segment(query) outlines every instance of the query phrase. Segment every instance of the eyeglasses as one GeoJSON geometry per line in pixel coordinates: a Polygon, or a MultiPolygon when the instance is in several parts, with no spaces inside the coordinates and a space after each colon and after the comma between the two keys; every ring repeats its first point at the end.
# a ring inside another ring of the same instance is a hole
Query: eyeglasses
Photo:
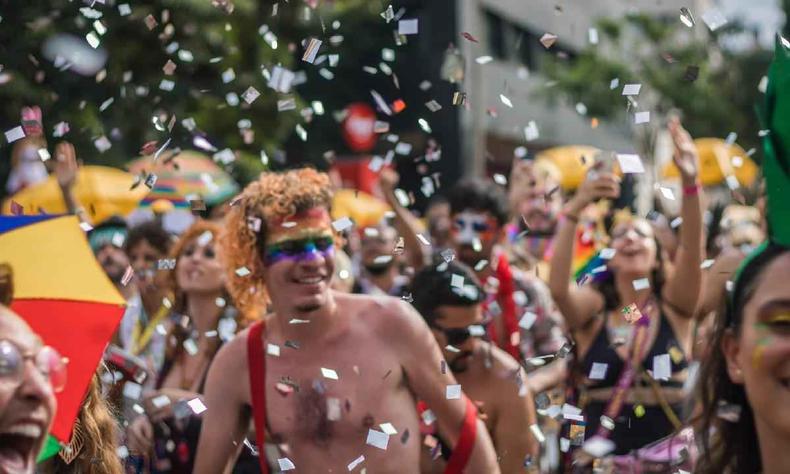
{"type": "Polygon", "coordinates": [[[25,362],[32,359],[37,370],[49,383],[55,393],[61,392],[65,387],[67,375],[66,361],[55,349],[49,346],[42,347],[34,354],[24,354],[16,344],[8,340],[0,340],[0,382],[10,382],[18,386],[22,384],[25,375],[25,362]]]}
{"type": "Polygon", "coordinates": [[[433,327],[437,330],[443,333],[446,338],[449,345],[456,346],[463,344],[471,337],[485,337],[487,334],[488,327],[492,321],[490,319],[476,324],[458,328],[446,328],[435,325],[433,327]]]}
{"type": "Polygon", "coordinates": [[[287,240],[274,244],[266,246],[264,252],[264,259],[269,264],[276,262],[284,258],[294,258],[313,253],[314,251],[323,252],[327,252],[333,247],[334,239],[329,236],[322,236],[320,237],[311,237],[300,239],[287,240]]]}

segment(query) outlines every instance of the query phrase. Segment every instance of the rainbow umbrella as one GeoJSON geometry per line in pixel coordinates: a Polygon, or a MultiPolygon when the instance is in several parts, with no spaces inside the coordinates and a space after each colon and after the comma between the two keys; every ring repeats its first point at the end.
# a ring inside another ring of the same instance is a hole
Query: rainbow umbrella
{"type": "Polygon", "coordinates": [[[23,317],[44,342],[58,350],[68,361],[68,379],[65,389],[57,395],[58,407],[51,433],[60,442],[69,442],[73,425],[92,377],[102,357],[105,348],[121,319],[125,302],[101,269],[91,250],[75,216],[47,216],[0,216],[0,261],[9,264],[13,269],[14,297],[12,309],[23,317]]]}
{"type": "MultiPolygon", "coordinates": [[[[100,222],[114,215],[127,215],[135,209],[148,190],[144,185],[130,191],[136,177],[120,169],[102,166],[84,166],[79,169],[73,191],[76,201],[87,210],[93,222],[100,222]]],[[[43,212],[51,214],[58,214],[67,212],[62,192],[53,174],[42,182],[24,189],[7,199],[3,205],[3,214],[10,214],[11,201],[21,205],[26,213],[31,214],[43,212]]]]}
{"type": "Polygon", "coordinates": [[[171,201],[177,208],[190,208],[189,199],[196,198],[202,199],[208,206],[218,204],[237,194],[241,190],[232,177],[207,156],[195,151],[183,151],[176,154],[171,151],[162,153],[155,162],[153,156],[145,156],[132,161],[128,167],[129,171],[135,174],[155,174],[157,178],[155,185],[149,194],[140,203],[140,207],[148,207],[157,200],[164,199],[171,201]]]}

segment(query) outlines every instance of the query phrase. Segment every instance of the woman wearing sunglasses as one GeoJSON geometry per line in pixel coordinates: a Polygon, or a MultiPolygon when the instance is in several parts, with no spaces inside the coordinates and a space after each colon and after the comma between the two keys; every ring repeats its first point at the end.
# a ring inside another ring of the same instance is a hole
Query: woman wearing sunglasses
{"type": "Polygon", "coordinates": [[[681,425],[683,403],[689,395],[683,387],[688,374],[688,359],[691,343],[691,325],[702,285],[702,218],[697,151],[691,138],[676,119],[668,125],[675,147],[674,161],[680,170],[683,184],[679,246],[671,266],[649,222],[641,217],[619,215],[611,230],[604,272],[593,270],[593,284],[571,281],[571,258],[575,232],[581,211],[598,199],[617,199],[620,194],[619,180],[612,172],[594,168],[571,200],[566,203],[560,219],[555,252],[550,275],[551,292],[564,317],[576,343],[576,359],[569,385],[573,390],[570,401],[582,410],[583,422],[570,424],[567,437],[571,439],[570,446],[584,446],[584,451],[596,458],[609,453],[624,454],[667,436],[681,425]]]}
{"type": "Polygon", "coordinates": [[[0,303],[0,474],[29,474],[34,471],[36,458],[43,446],[49,431],[56,409],[55,393],[63,389],[65,382],[65,367],[60,356],[54,349],[43,345],[40,339],[22,319],[5,306],[0,303]]]}

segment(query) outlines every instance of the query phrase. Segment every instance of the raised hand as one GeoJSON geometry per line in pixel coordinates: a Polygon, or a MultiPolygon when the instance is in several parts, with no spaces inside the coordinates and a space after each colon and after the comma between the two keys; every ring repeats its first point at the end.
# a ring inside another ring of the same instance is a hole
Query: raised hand
{"type": "Polygon", "coordinates": [[[690,135],[682,126],[678,118],[674,117],[668,122],[668,128],[674,143],[673,161],[678,168],[684,184],[693,184],[697,179],[699,168],[699,156],[695,145],[690,135]]]}
{"type": "Polygon", "coordinates": [[[70,188],[75,184],[78,169],[78,165],[76,157],[76,152],[74,146],[66,141],[58,143],[55,149],[55,173],[58,183],[61,188],[70,188]]]}

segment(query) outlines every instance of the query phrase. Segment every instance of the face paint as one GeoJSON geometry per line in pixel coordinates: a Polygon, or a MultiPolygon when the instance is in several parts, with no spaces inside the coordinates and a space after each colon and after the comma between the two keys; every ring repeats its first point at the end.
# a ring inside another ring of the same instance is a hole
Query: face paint
{"type": "Polygon", "coordinates": [[[768,327],[765,323],[756,323],[755,327],[760,336],[752,353],[752,368],[757,369],[760,367],[765,349],[769,344],[770,346],[771,339],[770,335],[764,335],[768,327]]]}
{"type": "Polygon", "coordinates": [[[319,235],[315,236],[311,236],[300,239],[291,239],[278,242],[278,243],[266,246],[264,253],[264,261],[265,265],[270,266],[282,261],[299,261],[304,259],[309,260],[315,258],[319,255],[326,257],[332,256],[334,252],[333,237],[324,235],[319,235]]]}
{"type": "Polygon", "coordinates": [[[467,212],[463,212],[456,215],[453,221],[453,225],[452,230],[458,244],[473,245],[482,241],[487,241],[494,238],[497,226],[496,220],[481,213],[467,212]]]}
{"type": "Polygon", "coordinates": [[[319,255],[328,256],[333,253],[334,240],[329,213],[324,208],[313,208],[301,214],[270,223],[270,231],[264,251],[264,264],[268,266],[281,261],[296,261],[315,258],[319,255]]]}

